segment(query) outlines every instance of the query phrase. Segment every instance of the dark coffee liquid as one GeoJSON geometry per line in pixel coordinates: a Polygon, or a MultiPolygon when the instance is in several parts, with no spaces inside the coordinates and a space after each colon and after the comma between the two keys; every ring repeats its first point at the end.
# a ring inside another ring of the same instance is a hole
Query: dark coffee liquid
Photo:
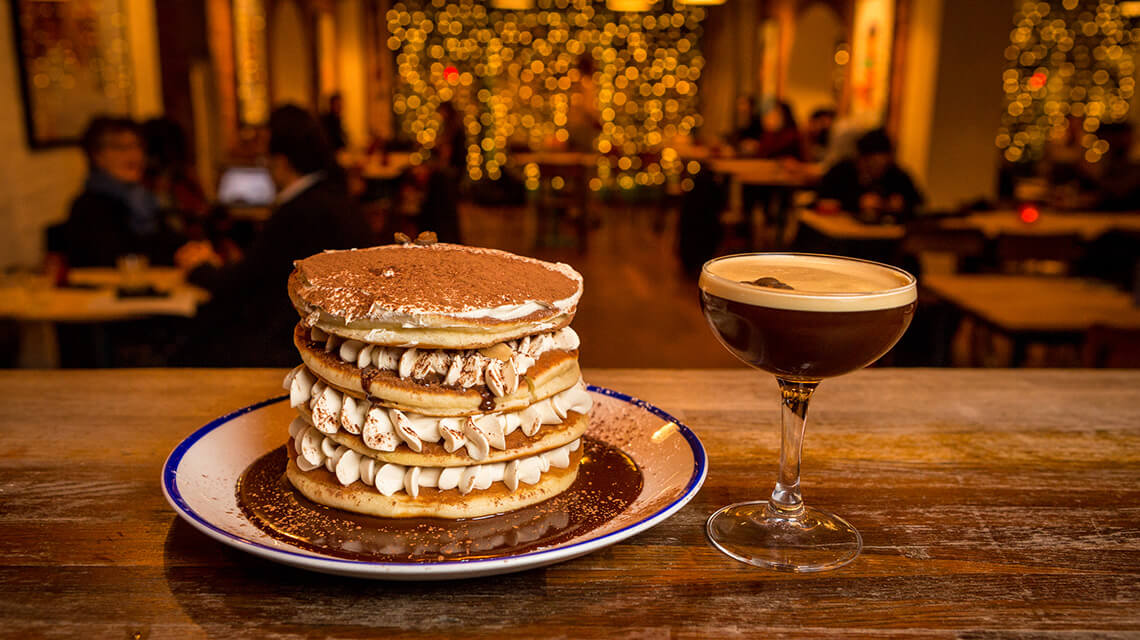
{"type": "Polygon", "coordinates": [[[643,481],[641,471],[627,455],[609,445],[587,437],[583,438],[583,455],[577,478],[568,490],[539,504],[496,516],[462,520],[422,518],[401,519],[372,517],[334,509],[311,502],[294,489],[283,474],[286,463],[286,447],[278,448],[255,461],[241,476],[237,490],[238,502],[246,518],[272,537],[325,555],[370,562],[434,562],[504,557],[551,547],[599,527],[629,506],[640,494],[643,481]]]}
{"type": "Polygon", "coordinates": [[[811,311],[778,309],[751,305],[722,298],[701,290],[702,308],[718,339],[738,357],[757,368],[785,377],[803,379],[820,379],[844,374],[867,366],[889,351],[904,333],[913,316],[916,304],[912,302],[899,307],[864,311],[811,311]]]}

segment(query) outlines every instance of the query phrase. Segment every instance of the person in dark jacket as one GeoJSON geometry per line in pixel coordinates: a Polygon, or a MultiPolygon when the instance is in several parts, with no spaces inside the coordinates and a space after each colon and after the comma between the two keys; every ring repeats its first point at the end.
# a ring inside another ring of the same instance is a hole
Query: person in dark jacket
{"type": "Polygon", "coordinates": [[[882,223],[900,223],[912,219],[924,198],[907,172],[896,164],[890,139],[884,130],[877,129],[864,134],[856,143],[856,158],[837,163],[823,176],[818,193],[821,209],[839,209],[855,215],[865,222],[882,223]]]}
{"type": "Polygon", "coordinates": [[[187,280],[211,292],[211,302],[201,310],[197,324],[198,332],[183,351],[185,363],[230,366],[293,366],[298,358],[292,344],[293,329],[299,319],[287,295],[286,283],[295,261],[325,250],[368,246],[372,244],[369,230],[348,196],[343,180],[338,179],[332,152],[317,120],[304,110],[293,105],[276,108],[270,118],[269,167],[279,191],[275,209],[242,260],[224,266],[207,244],[194,243],[184,246],[176,257],[181,267],[191,268],[187,280]]]}
{"type": "Polygon", "coordinates": [[[328,110],[321,115],[320,121],[329,145],[333,152],[346,148],[347,140],[343,125],[342,115],[343,109],[343,96],[339,93],[333,93],[328,100],[328,110]]]}
{"type": "Polygon", "coordinates": [[[757,110],[757,102],[755,96],[739,96],[735,104],[734,123],[734,130],[730,135],[728,141],[739,154],[750,155],[753,147],[764,133],[762,122],[757,110]]]}
{"type": "Polygon", "coordinates": [[[143,143],[138,126],[127,118],[96,117],[88,126],[83,136],[82,145],[89,164],[89,172],[82,191],[72,203],[68,218],[56,234],[51,250],[62,254],[71,267],[115,266],[118,258],[130,254],[143,255],[153,263],[170,264],[174,248],[179,244],[162,222],[157,201],[142,183],[146,162],[143,143]]]}

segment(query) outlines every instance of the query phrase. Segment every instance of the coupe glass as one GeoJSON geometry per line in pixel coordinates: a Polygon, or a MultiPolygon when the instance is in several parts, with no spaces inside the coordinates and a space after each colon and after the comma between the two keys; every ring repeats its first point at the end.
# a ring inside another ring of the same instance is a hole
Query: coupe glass
{"type": "Polygon", "coordinates": [[[731,504],[715,512],[707,521],[707,533],[714,546],[733,558],[754,565],[795,572],[812,572],[837,568],[851,562],[861,551],[862,540],[858,531],[842,517],[805,505],[800,493],[800,462],[809,401],[821,380],[863,368],[880,358],[900,339],[912,319],[916,304],[916,279],[908,273],[884,264],[844,257],[789,253],[752,253],[715,258],[704,265],[700,279],[702,309],[718,340],[743,362],[776,376],[782,399],[781,450],[778,477],[770,499],[731,504]]]}

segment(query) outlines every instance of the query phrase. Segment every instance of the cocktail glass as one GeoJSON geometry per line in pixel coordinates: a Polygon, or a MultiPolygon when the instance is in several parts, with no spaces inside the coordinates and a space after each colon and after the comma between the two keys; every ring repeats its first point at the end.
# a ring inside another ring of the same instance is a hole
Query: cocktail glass
{"type": "Polygon", "coordinates": [[[795,572],[813,572],[837,568],[853,561],[863,547],[860,533],[840,516],[803,504],[800,488],[801,455],[809,401],[822,380],[867,367],[891,349],[904,333],[913,316],[916,304],[916,280],[911,274],[887,265],[853,258],[795,253],[755,253],[721,257],[705,263],[700,278],[701,306],[716,338],[731,352],[747,364],[776,375],[782,399],[781,450],[778,477],[770,499],[731,504],[715,512],[707,521],[707,533],[714,546],[733,558],[754,565],[795,572]]]}

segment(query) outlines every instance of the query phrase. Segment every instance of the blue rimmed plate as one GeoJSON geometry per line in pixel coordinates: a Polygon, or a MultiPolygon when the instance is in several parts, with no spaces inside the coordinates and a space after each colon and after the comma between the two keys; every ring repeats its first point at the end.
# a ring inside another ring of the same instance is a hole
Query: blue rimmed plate
{"type": "Polygon", "coordinates": [[[707,460],[703,445],[692,431],[664,411],[619,392],[590,385],[595,400],[588,435],[621,449],[637,463],[643,474],[643,491],[631,505],[601,526],[561,544],[528,553],[487,559],[410,563],[390,563],[354,561],[316,553],[270,537],[248,520],[238,507],[235,488],[240,475],[254,460],[287,441],[286,427],[295,414],[283,396],[257,403],[216,419],[191,434],[172,451],[163,468],[162,487],[167,500],[182,518],[213,539],[266,559],[301,568],[332,574],[391,580],[435,580],[483,576],[519,571],[572,559],[629,538],[665,520],[693,498],[706,478],[707,460]]]}

